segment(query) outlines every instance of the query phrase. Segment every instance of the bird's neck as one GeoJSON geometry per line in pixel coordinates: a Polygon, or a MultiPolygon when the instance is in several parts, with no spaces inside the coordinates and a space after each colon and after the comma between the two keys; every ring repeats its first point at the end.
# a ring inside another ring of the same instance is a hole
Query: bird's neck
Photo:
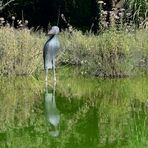
{"type": "Polygon", "coordinates": [[[55,36],[56,35],[50,35],[48,41],[52,40],[55,36]]]}

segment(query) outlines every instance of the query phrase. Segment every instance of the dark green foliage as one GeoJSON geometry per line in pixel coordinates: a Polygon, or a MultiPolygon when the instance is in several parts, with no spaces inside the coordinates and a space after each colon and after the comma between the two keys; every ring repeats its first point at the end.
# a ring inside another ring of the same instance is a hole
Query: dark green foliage
{"type": "MultiPolygon", "coordinates": [[[[48,24],[53,25],[57,25],[57,21],[59,26],[63,28],[67,28],[70,24],[73,26],[85,31],[90,30],[96,33],[96,32],[100,31],[101,27],[100,25],[101,19],[101,10],[103,10],[107,11],[107,15],[105,19],[107,23],[108,22],[111,23],[111,18],[110,11],[114,11],[113,10],[114,7],[120,9],[124,7],[125,8],[127,13],[131,12],[130,19],[135,20],[131,22],[133,23],[140,24],[141,20],[141,18],[144,22],[147,17],[147,8],[148,8],[147,4],[147,0],[125,0],[127,1],[119,0],[102,0],[104,1],[96,0],[15,0],[6,7],[0,15],[0,16],[4,16],[6,18],[11,22],[11,18],[13,14],[17,19],[28,19],[29,21],[29,26],[37,27],[39,26],[45,28],[47,28],[48,24]],[[66,21],[63,20],[59,15],[64,14],[66,21]],[[122,3],[120,6],[120,2],[122,3]]],[[[8,0],[3,0],[5,4],[8,0]]]]}

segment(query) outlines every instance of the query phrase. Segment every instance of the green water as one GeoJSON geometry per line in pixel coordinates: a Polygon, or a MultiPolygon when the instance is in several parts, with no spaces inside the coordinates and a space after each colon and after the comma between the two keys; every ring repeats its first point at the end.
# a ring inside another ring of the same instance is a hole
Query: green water
{"type": "Polygon", "coordinates": [[[57,84],[53,85],[50,81],[47,89],[41,77],[39,80],[32,77],[1,78],[0,101],[0,148],[120,148],[118,147],[127,148],[148,148],[148,77],[131,78],[114,80],[101,80],[70,76],[65,77],[61,74],[58,78],[57,84]]]}

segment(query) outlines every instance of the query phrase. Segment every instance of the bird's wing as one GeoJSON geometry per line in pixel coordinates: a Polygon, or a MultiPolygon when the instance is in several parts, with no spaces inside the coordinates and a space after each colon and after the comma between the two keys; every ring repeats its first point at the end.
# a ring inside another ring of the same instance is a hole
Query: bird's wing
{"type": "Polygon", "coordinates": [[[43,49],[43,57],[45,63],[45,56],[47,53],[46,46],[49,41],[55,36],[53,35],[52,34],[46,42],[43,49]]]}

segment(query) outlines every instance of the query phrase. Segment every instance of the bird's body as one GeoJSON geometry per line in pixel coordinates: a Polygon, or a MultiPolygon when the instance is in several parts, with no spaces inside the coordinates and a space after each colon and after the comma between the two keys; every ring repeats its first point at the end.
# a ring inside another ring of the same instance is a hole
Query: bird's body
{"type": "Polygon", "coordinates": [[[51,30],[50,30],[48,34],[49,34],[49,38],[45,44],[44,46],[43,53],[44,64],[44,68],[46,72],[46,80],[47,82],[48,73],[48,69],[53,69],[54,73],[54,80],[56,80],[55,73],[55,57],[60,46],[60,45],[57,35],[59,32],[59,28],[57,26],[53,26],[51,30]]]}
{"type": "Polygon", "coordinates": [[[58,50],[60,46],[57,36],[52,36],[54,35],[50,36],[47,42],[45,43],[43,56],[45,60],[44,61],[44,69],[53,69],[55,66],[55,57],[58,50]]]}

